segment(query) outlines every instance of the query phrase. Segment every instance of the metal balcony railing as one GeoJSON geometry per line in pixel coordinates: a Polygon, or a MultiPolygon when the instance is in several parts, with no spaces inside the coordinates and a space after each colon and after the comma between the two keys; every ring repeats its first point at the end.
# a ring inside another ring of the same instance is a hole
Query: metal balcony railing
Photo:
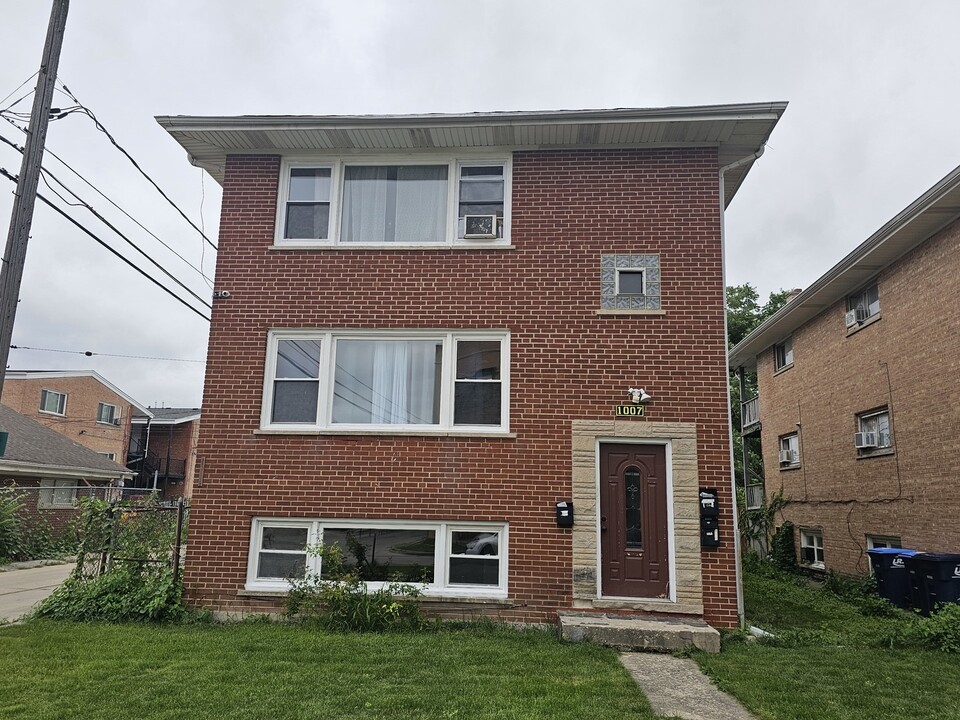
{"type": "Polygon", "coordinates": [[[741,432],[759,423],[759,397],[758,396],[741,403],[741,432]]]}
{"type": "Polygon", "coordinates": [[[765,496],[763,484],[753,484],[751,485],[747,485],[745,489],[746,503],[747,509],[750,510],[758,509],[763,507],[765,496]]]}

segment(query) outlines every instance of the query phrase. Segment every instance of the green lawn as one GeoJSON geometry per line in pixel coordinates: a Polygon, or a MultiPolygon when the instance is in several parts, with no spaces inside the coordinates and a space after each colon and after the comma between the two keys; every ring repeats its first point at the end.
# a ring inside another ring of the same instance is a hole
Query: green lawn
{"type": "Polygon", "coordinates": [[[823,590],[807,587],[804,583],[747,572],[744,583],[747,622],[776,634],[777,638],[767,643],[727,641],[720,655],[697,654],[696,659],[721,688],[735,695],[752,711],[765,720],[907,720],[960,719],[960,656],[935,651],[906,647],[897,634],[910,619],[905,615],[893,618],[864,615],[855,606],[823,590]]]}
{"type": "Polygon", "coordinates": [[[546,633],[497,630],[447,630],[417,634],[336,635],[279,624],[241,624],[229,626],[146,626],[37,622],[0,629],[0,718],[82,718],[86,720],[126,718],[219,719],[346,718],[454,718],[469,720],[520,718],[581,719],[654,718],[647,701],[611,651],[586,644],[562,644],[546,633]]]}

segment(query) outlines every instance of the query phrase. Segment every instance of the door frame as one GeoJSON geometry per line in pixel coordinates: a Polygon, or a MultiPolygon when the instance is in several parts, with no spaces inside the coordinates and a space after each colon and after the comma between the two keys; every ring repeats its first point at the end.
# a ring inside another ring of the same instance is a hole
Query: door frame
{"type": "Polygon", "coordinates": [[[596,598],[601,599],[609,599],[631,601],[655,600],[677,602],[676,547],[674,512],[674,506],[672,450],[672,439],[613,436],[602,436],[595,439],[595,459],[594,463],[596,503],[598,510],[600,505],[601,465],[601,445],[608,444],[652,445],[663,446],[665,454],[667,539],[668,547],[668,577],[666,598],[629,597],[604,595],[602,591],[602,552],[599,540],[601,534],[600,525],[600,512],[595,512],[596,562],[596,598]]]}

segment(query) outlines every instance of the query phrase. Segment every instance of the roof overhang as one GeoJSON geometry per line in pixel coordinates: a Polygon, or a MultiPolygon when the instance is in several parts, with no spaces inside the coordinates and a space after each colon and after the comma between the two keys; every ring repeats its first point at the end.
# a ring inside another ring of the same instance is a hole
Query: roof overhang
{"type": "MultiPolygon", "coordinates": [[[[352,153],[387,151],[417,152],[490,149],[513,150],[580,148],[624,148],[717,147],[721,168],[760,152],[786,107],[786,102],[763,103],[638,109],[589,110],[455,114],[339,116],[238,116],[234,117],[158,116],[157,120],[187,152],[192,163],[204,169],[222,185],[226,156],[233,154],[287,154],[352,153]]],[[[725,206],[731,201],[753,164],[751,160],[730,170],[725,177],[725,206]]]]}
{"type": "Polygon", "coordinates": [[[958,167],[887,223],[806,289],[760,325],[729,352],[730,368],[753,368],[760,353],[791,335],[794,331],[859,288],[907,253],[960,218],[960,167],[958,167]]]}
{"type": "Polygon", "coordinates": [[[123,471],[112,471],[99,469],[78,467],[53,465],[4,460],[0,460],[0,474],[20,476],[34,476],[56,478],[60,477],[107,481],[132,479],[134,473],[123,471]]]}
{"type": "Polygon", "coordinates": [[[145,425],[149,424],[152,428],[154,426],[177,425],[186,423],[201,419],[201,413],[197,413],[186,416],[174,418],[166,418],[135,416],[131,418],[131,424],[136,425],[145,425]]]}

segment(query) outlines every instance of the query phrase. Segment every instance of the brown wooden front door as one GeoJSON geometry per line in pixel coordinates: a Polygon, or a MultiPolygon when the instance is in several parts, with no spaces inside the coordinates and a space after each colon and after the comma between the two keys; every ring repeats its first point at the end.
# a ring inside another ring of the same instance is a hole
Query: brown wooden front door
{"type": "Polygon", "coordinates": [[[600,444],[601,588],[604,596],[656,598],[667,596],[669,576],[669,560],[665,447],[660,445],[600,444]]]}

